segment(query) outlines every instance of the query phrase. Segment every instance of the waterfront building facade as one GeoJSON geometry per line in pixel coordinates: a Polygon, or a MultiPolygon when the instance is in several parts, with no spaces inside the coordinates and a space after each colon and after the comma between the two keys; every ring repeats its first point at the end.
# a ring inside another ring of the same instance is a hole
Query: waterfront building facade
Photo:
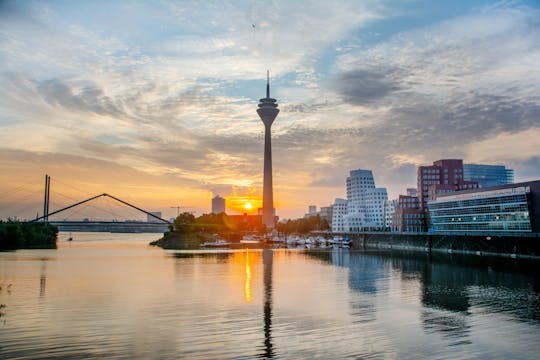
{"type": "Polygon", "coordinates": [[[347,200],[340,198],[336,198],[332,207],[332,213],[331,228],[332,232],[345,232],[344,216],[347,214],[347,200]]]}
{"type": "Polygon", "coordinates": [[[463,174],[464,180],[477,182],[481,188],[503,185],[514,183],[514,169],[508,169],[503,165],[468,164],[463,164],[463,174]]]}
{"type": "Polygon", "coordinates": [[[392,230],[400,232],[423,232],[425,220],[424,212],[420,207],[420,202],[418,196],[400,195],[397,202],[397,206],[392,219],[392,230]]]}
{"type": "Polygon", "coordinates": [[[430,231],[437,233],[453,233],[460,232],[475,233],[486,232],[490,233],[497,232],[516,232],[521,233],[540,232],[540,180],[534,181],[461,191],[449,194],[438,195],[436,199],[428,201],[427,205],[429,210],[430,226],[430,231]]]}
{"type": "Polygon", "coordinates": [[[419,166],[417,173],[417,195],[419,199],[420,208],[424,213],[424,217],[425,221],[423,227],[425,231],[427,228],[427,217],[428,219],[427,204],[428,200],[433,199],[437,196],[457,191],[478,188],[478,183],[464,180],[463,173],[463,161],[460,159],[443,159],[434,162],[431,166],[419,166]]]}
{"type": "Polygon", "coordinates": [[[385,228],[385,205],[388,198],[386,188],[376,188],[372,170],[359,169],[350,171],[350,175],[347,179],[347,213],[344,217],[344,226],[347,232],[357,232],[365,230],[377,230],[385,228]]]}
{"type": "Polygon", "coordinates": [[[225,211],[225,199],[218,195],[216,195],[212,200],[212,213],[215,214],[224,213],[225,211]]]}
{"type": "Polygon", "coordinates": [[[431,166],[419,166],[417,174],[417,194],[419,198],[421,208],[425,209],[428,200],[438,194],[478,187],[477,183],[469,181],[465,181],[463,175],[463,161],[460,159],[444,159],[436,161],[431,166]]]}
{"type": "Polygon", "coordinates": [[[395,212],[397,208],[398,199],[391,199],[393,200],[388,200],[385,205],[385,224],[387,229],[391,231],[397,231],[397,229],[394,225],[394,221],[393,219],[395,212]]]}

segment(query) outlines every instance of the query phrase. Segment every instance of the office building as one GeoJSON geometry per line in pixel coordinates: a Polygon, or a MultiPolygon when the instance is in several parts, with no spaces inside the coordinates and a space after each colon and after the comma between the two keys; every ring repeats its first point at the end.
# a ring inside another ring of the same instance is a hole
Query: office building
{"type": "Polygon", "coordinates": [[[503,165],[468,164],[463,164],[463,174],[464,180],[477,182],[481,188],[510,184],[514,183],[514,173],[513,169],[508,169],[503,165]]]}
{"type": "Polygon", "coordinates": [[[540,180],[534,181],[461,191],[449,194],[440,195],[427,203],[430,221],[430,231],[436,233],[455,232],[478,233],[540,232],[540,180]]]}
{"type": "Polygon", "coordinates": [[[403,195],[399,195],[395,212],[392,218],[392,230],[400,232],[420,232],[424,231],[425,217],[424,212],[420,207],[420,202],[418,196],[403,195]]]}
{"type": "Polygon", "coordinates": [[[225,211],[225,199],[217,195],[212,200],[212,213],[215,214],[224,213],[225,211]]]}
{"type": "Polygon", "coordinates": [[[332,232],[343,232],[347,230],[345,230],[344,217],[347,213],[347,200],[339,198],[336,198],[332,207],[332,213],[331,228],[332,232]]]}
{"type": "Polygon", "coordinates": [[[391,199],[393,200],[388,200],[385,205],[385,224],[387,229],[391,231],[397,231],[397,230],[394,226],[393,219],[396,209],[397,209],[398,199],[391,199]]]}

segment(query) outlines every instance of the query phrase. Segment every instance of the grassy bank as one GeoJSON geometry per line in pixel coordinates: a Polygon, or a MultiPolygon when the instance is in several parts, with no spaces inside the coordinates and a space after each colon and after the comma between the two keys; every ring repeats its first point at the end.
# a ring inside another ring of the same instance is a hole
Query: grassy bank
{"type": "Polygon", "coordinates": [[[55,249],[58,231],[58,228],[49,224],[39,223],[25,223],[8,221],[4,222],[0,221],[0,250],[29,249],[55,249]]]}

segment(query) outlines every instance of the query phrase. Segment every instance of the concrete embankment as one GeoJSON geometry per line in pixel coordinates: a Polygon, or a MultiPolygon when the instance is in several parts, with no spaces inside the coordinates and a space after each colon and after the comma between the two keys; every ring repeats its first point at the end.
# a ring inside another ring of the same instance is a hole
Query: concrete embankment
{"type": "Polygon", "coordinates": [[[488,236],[484,235],[450,235],[417,233],[413,234],[397,233],[367,232],[366,233],[350,234],[344,235],[351,239],[353,247],[358,249],[365,248],[391,249],[402,250],[432,252],[459,253],[486,256],[500,256],[526,258],[535,258],[540,259],[540,234],[529,234],[525,236],[492,235],[488,236]]]}

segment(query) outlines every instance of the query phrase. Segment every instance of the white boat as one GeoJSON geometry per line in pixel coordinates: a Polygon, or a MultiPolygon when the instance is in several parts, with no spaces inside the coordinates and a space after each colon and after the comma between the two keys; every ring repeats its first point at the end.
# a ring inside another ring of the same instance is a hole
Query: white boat
{"type": "Polygon", "coordinates": [[[221,239],[220,239],[213,242],[205,242],[200,245],[203,247],[226,247],[230,245],[232,243],[221,239]]]}
{"type": "Polygon", "coordinates": [[[244,235],[242,239],[241,241],[240,239],[240,243],[249,244],[259,244],[261,241],[261,239],[255,236],[251,235],[244,235]]]}

